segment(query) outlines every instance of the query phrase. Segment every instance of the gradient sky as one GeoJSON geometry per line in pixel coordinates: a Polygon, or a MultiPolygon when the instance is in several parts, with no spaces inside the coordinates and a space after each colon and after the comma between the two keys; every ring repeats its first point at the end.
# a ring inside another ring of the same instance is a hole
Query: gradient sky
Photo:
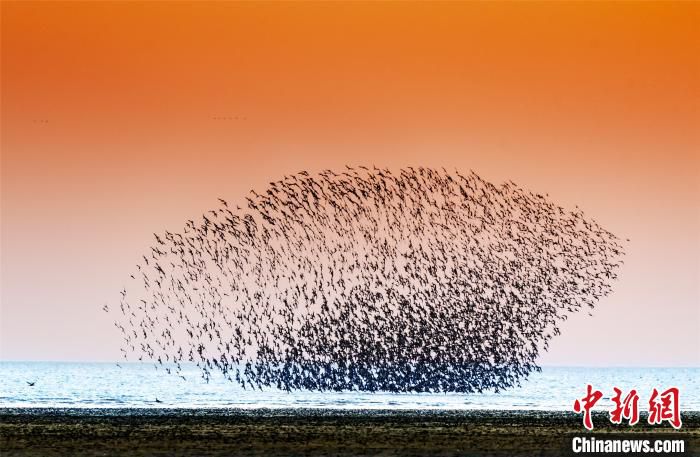
{"type": "Polygon", "coordinates": [[[264,3],[2,2],[1,132],[2,164],[0,360],[117,360],[121,341],[101,305],[115,302],[129,272],[152,241],[152,232],[181,230],[185,222],[216,206],[219,195],[234,202],[286,173],[363,164],[394,168],[416,165],[475,171],[496,184],[510,179],[571,209],[577,205],[609,230],[632,241],[615,292],[600,303],[592,318],[583,313],[568,320],[540,363],[563,365],[700,365],[700,2],[388,3],[264,3]]]}

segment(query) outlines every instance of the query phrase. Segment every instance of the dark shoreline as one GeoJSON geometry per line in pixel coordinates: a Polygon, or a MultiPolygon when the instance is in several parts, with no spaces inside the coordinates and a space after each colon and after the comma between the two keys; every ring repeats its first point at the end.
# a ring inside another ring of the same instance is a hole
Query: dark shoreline
{"type": "MultiPolygon", "coordinates": [[[[565,412],[527,411],[363,410],[295,409],[44,409],[0,408],[0,452],[1,456],[93,456],[116,455],[151,456],[307,455],[527,455],[563,455],[570,445],[571,435],[585,436],[590,433],[583,428],[580,415],[565,412]]],[[[596,438],[605,433],[621,433],[631,438],[670,435],[686,439],[686,455],[700,455],[700,412],[682,412],[683,428],[675,433],[669,425],[649,426],[644,415],[635,427],[612,425],[605,412],[595,412],[594,419],[596,438]]]]}

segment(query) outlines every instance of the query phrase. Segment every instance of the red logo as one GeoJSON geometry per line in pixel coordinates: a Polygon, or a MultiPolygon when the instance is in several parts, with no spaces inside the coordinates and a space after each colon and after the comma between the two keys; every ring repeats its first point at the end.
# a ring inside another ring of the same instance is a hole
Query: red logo
{"type": "MultiPolygon", "coordinates": [[[[649,410],[648,423],[652,425],[660,424],[666,421],[675,429],[679,429],[682,424],[680,414],[679,389],[674,386],[660,393],[654,387],[649,400],[649,410]]],[[[628,422],[631,427],[639,422],[639,411],[638,406],[639,396],[636,389],[632,389],[623,396],[623,391],[617,387],[613,387],[615,394],[612,398],[615,407],[609,413],[611,423],[620,425],[625,418],[628,422]]],[[[594,390],[592,385],[587,384],[585,396],[575,400],[573,407],[574,412],[583,414],[583,426],[589,430],[593,429],[591,410],[603,396],[602,391],[594,390]]]]}

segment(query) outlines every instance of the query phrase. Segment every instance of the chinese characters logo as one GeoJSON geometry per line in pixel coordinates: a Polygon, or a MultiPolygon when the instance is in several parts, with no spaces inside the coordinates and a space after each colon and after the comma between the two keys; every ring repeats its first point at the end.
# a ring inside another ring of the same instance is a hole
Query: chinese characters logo
{"type": "MultiPolygon", "coordinates": [[[[655,387],[650,396],[648,404],[648,423],[652,425],[660,424],[666,421],[675,429],[679,429],[682,425],[680,414],[679,389],[675,387],[671,387],[660,393],[655,387]]],[[[635,388],[623,395],[623,391],[617,387],[613,387],[615,394],[612,398],[615,407],[609,413],[611,424],[621,424],[626,419],[631,427],[639,422],[639,396],[635,388]]],[[[573,408],[575,413],[583,413],[583,426],[589,430],[593,429],[591,410],[599,400],[603,397],[603,393],[588,384],[585,396],[575,400],[573,408]]]]}

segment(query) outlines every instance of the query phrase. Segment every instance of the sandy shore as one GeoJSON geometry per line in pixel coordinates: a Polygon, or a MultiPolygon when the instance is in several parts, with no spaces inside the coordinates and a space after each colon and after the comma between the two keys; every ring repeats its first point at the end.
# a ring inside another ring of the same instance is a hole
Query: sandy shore
{"type": "MultiPolygon", "coordinates": [[[[528,411],[460,411],[312,410],[220,410],[152,409],[0,409],[0,452],[1,456],[93,456],[116,455],[144,456],[317,455],[468,455],[476,456],[497,455],[562,455],[569,449],[572,434],[585,435],[580,416],[571,413],[528,411]]],[[[667,434],[671,426],[651,427],[643,419],[634,427],[612,425],[604,412],[594,415],[595,432],[620,432],[632,437],[667,434]]],[[[673,435],[686,439],[686,455],[700,455],[700,412],[683,412],[683,429],[673,435]]]]}

